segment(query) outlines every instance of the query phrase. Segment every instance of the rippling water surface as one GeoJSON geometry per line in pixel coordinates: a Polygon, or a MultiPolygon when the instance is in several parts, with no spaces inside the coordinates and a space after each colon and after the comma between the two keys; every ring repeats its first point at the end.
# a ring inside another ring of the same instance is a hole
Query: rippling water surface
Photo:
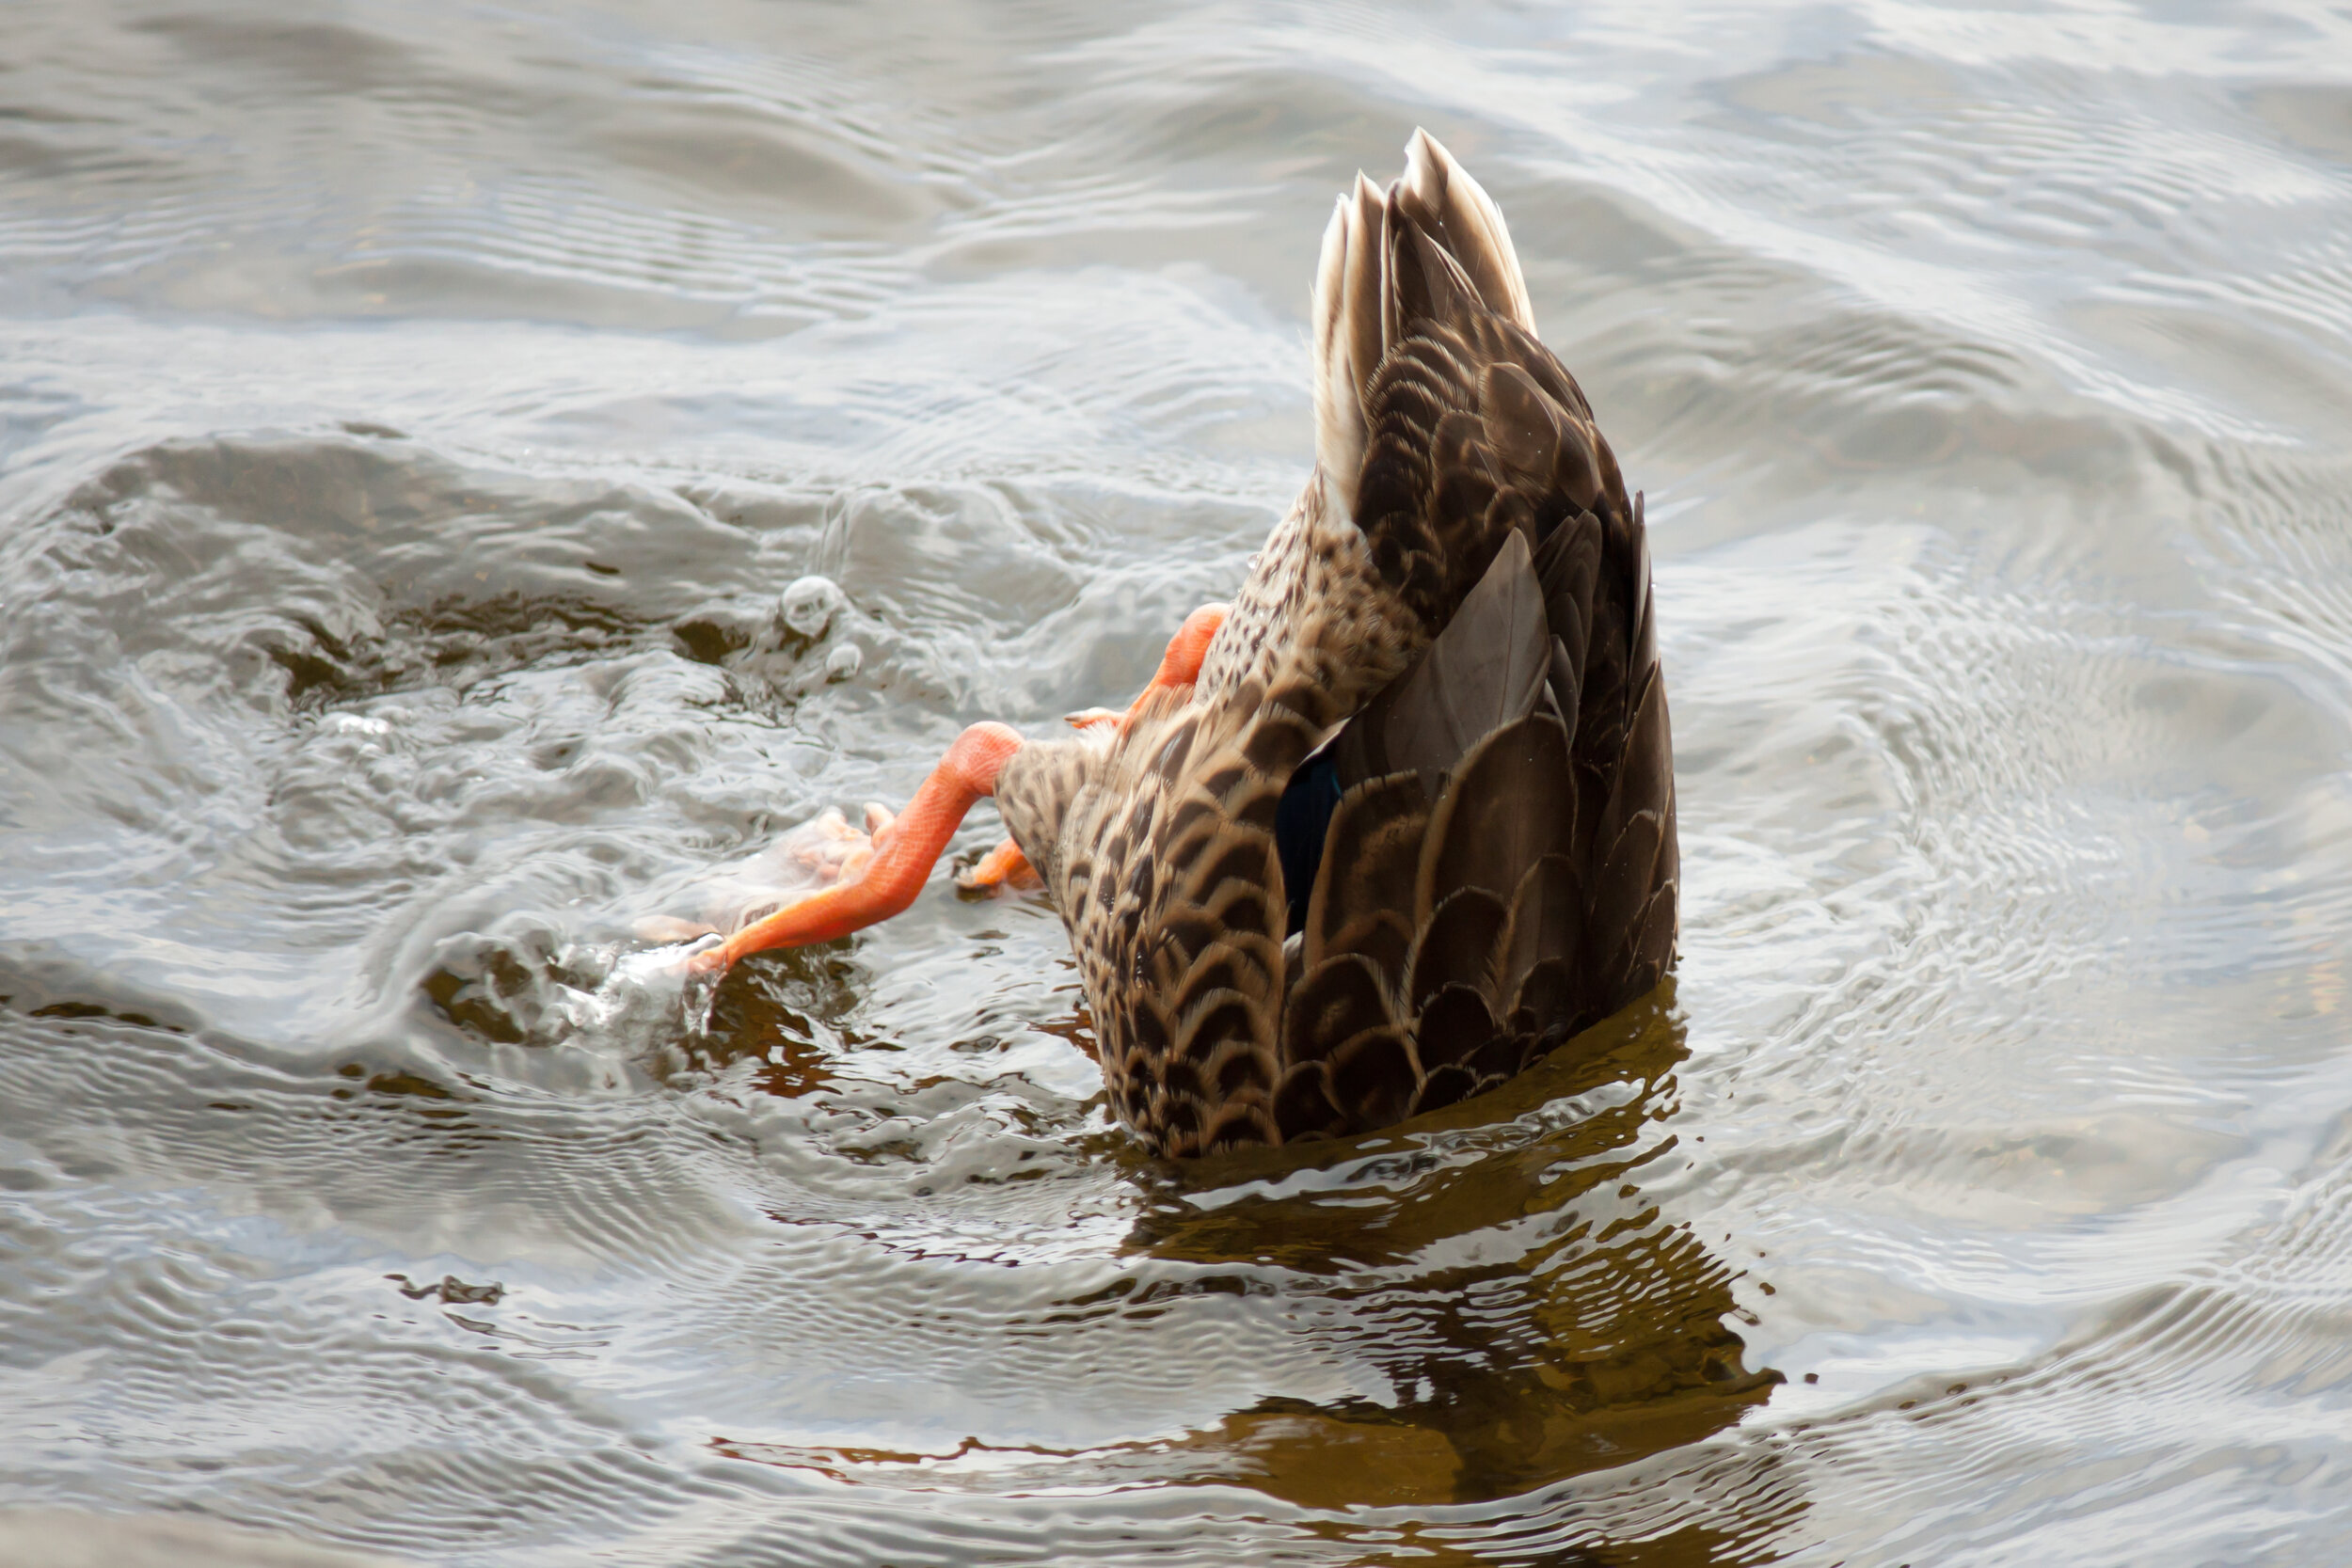
{"type": "Polygon", "coordinates": [[[409,1560],[457,1563],[2311,1563],[2352,1559],[2352,17],[2320,6],[1326,7],[577,5],[29,1],[9,8],[0,55],[0,1503],[209,1520],[409,1560]],[[1447,140],[1509,214],[1546,338],[1579,372],[1649,508],[1681,769],[1686,927],[1676,981],[1510,1089],[1359,1144],[1178,1168],[1140,1159],[1108,1123],[1064,935],[1036,898],[961,901],[941,879],[900,922],[730,975],[704,1028],[606,984],[639,917],[826,805],[902,798],[961,725],[1123,701],[1191,605],[1225,595],[1310,461],[1303,308],[1327,203],[1359,166],[1387,178],[1416,123],[1447,140]]]}

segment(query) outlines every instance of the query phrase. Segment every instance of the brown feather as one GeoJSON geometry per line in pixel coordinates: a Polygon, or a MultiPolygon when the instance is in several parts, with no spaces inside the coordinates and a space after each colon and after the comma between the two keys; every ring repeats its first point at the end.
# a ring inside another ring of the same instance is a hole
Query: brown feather
{"type": "Polygon", "coordinates": [[[1400,983],[1405,947],[1410,941],[1409,911],[1427,815],[1423,786],[1417,773],[1404,772],[1362,781],[1343,792],[1327,833],[1325,851],[1309,908],[1302,958],[1310,971],[1328,957],[1343,952],[1374,953],[1363,933],[1393,923],[1405,937],[1395,955],[1396,966],[1380,965],[1400,983]]]}
{"type": "Polygon", "coordinates": [[[1490,995],[1495,955],[1507,931],[1510,911],[1502,900],[1483,886],[1463,886],[1445,898],[1422,927],[1413,949],[1406,995],[1417,1012],[1439,990],[1454,984],[1490,995]]]}
{"type": "Polygon", "coordinates": [[[1476,886],[1500,898],[1509,896],[1539,859],[1565,848],[1575,830],[1575,801],[1567,787],[1567,745],[1561,724],[1547,714],[1533,713],[1489,733],[1465,758],[1433,811],[1415,885],[1414,905],[1417,923],[1425,923],[1439,904],[1457,890],[1476,886]]]}
{"type": "Polygon", "coordinates": [[[1470,986],[1449,985],[1439,990],[1421,1011],[1416,1022],[1416,1038],[1419,1059],[1425,1073],[1475,1057],[1503,1032],[1485,996],[1470,986]]]}
{"type": "Polygon", "coordinates": [[[1481,1086],[1479,1080],[1463,1065],[1448,1064],[1427,1070],[1408,1113],[1416,1116],[1453,1104],[1477,1091],[1481,1086]]]}
{"type": "Polygon", "coordinates": [[[1391,1026],[1365,1031],[1334,1050],[1329,1063],[1331,1098],[1346,1117],[1351,1131],[1377,1128],[1402,1119],[1420,1083],[1405,1033],[1391,1026]]]}
{"type": "Polygon", "coordinates": [[[1373,962],[1359,953],[1341,953],[1306,974],[1286,1002],[1283,1034],[1289,1059],[1294,1062],[1327,1059],[1340,1044],[1364,1031],[1394,1023],[1387,999],[1392,988],[1373,962]]]}
{"type": "MultiPolygon", "coordinates": [[[[1539,858],[1525,873],[1509,905],[1506,929],[1495,951],[1500,962],[1494,976],[1493,993],[1514,1008],[1520,1006],[1520,988],[1533,970],[1548,958],[1581,950],[1586,899],[1574,862],[1563,853],[1549,853],[1539,858]]],[[[1554,1021],[1547,1014],[1539,1022],[1549,1023],[1554,1021]]]]}
{"type": "Polygon", "coordinates": [[[1549,669],[1549,632],[1542,594],[1524,538],[1515,531],[1444,630],[1407,672],[1375,696],[1331,744],[1342,785],[1409,768],[1418,773],[1430,799],[1436,799],[1440,780],[1481,737],[1532,711],[1549,669]]]}

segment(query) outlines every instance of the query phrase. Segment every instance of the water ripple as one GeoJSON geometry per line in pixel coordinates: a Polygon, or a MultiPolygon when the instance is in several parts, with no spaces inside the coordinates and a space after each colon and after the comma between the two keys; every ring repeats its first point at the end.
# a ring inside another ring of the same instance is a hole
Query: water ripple
{"type": "Polygon", "coordinates": [[[2352,489],[2346,22],[2308,8],[1539,6],[1412,16],[1341,5],[882,12],[612,2],[552,14],[361,4],[307,21],[262,6],[19,7],[0,94],[0,1502],[227,1523],[421,1562],[2310,1562],[2344,1555],[2345,922],[2352,919],[2352,489]],[[1141,1160],[1111,1126],[1064,937],[1041,903],[930,894],[888,927],[739,967],[708,1000],[645,985],[634,927],[823,807],[901,798],[970,719],[1035,725],[1132,692],[1187,609],[1227,594],[1305,471],[1305,289],[1330,194],[1421,123],[1446,138],[1509,212],[1547,337],[1578,371],[1648,504],[1676,721],[1687,903],[1675,984],[1506,1090],[1358,1144],[1174,1169],[1141,1160]]]}

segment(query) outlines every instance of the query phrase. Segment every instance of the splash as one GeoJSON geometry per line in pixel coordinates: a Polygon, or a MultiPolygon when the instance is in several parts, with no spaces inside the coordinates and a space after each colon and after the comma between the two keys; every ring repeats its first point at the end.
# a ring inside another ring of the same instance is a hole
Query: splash
{"type": "Polygon", "coordinates": [[[694,965],[693,958],[719,946],[723,939],[713,931],[686,942],[626,951],[615,945],[571,949],[563,956],[567,972],[603,970],[602,978],[589,990],[556,982],[546,1018],[554,1034],[586,1041],[609,1041],[633,1050],[679,1033],[699,1037],[707,1033],[722,972],[694,965]]]}

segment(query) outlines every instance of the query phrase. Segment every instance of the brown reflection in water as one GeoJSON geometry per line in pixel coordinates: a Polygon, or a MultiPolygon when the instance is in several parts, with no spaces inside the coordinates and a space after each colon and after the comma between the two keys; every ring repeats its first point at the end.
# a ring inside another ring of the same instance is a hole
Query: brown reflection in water
{"type": "Polygon", "coordinates": [[[1518,1543],[1507,1537],[1542,1531],[1541,1504],[1530,1519],[1509,1521],[1534,1528],[1487,1532],[1474,1517],[1441,1524],[1406,1519],[1367,1520],[1360,1511],[1446,1507],[1455,1501],[1444,1483],[1453,1458],[1450,1444],[1435,1432],[1391,1428],[1379,1441],[1362,1441],[1363,1429],[1314,1417],[1243,1414],[1229,1417],[1216,1429],[1168,1441],[1121,1444],[1086,1450],[990,1446],[968,1438],[947,1453],[775,1444],[713,1436],[708,1448],[725,1458],[821,1475],[837,1482],[913,1492],[964,1493],[1000,1497],[1076,1485],[1090,1491],[1227,1484],[1266,1492],[1301,1508],[1350,1517],[1299,1520],[1302,1533],[1352,1549],[1348,1560],[1359,1568],[1506,1563],[1562,1568],[1725,1568],[1772,1560],[1755,1543],[1762,1533],[1786,1522],[1796,1504],[1771,1484],[1752,1489],[1757,1507],[1730,1529],[1688,1524],[1649,1539],[1612,1541],[1585,1528],[1578,1541],[1518,1543]],[[1279,1462],[1284,1488],[1266,1486],[1268,1460],[1279,1462]]]}
{"type": "Polygon", "coordinates": [[[853,942],[845,940],[768,955],[733,968],[716,993],[706,1033],[691,1047],[698,1064],[721,1069],[745,1058],[761,1063],[751,1074],[754,1085],[778,1097],[797,1100],[834,1084],[834,1058],[844,1049],[866,1044],[872,1037],[849,1027],[860,1002],[853,942]]]}
{"type": "Polygon", "coordinates": [[[506,592],[470,599],[447,598],[388,615],[382,637],[340,637],[315,617],[293,613],[266,642],[266,655],[286,673],[286,700],[300,712],[318,712],[433,684],[462,692],[482,680],[526,668],[557,668],[598,657],[652,635],[647,627],[617,609],[586,598],[506,592]]]}
{"type": "Polygon", "coordinates": [[[1081,1004],[1071,1016],[1036,1024],[1038,1031],[1065,1040],[1091,1060],[1100,1063],[1100,1053],[1098,1040],[1089,1011],[1081,1004]]]}
{"type": "Polygon", "coordinates": [[[1398,1393],[1393,1405],[1270,1402],[1228,1422],[1232,1440],[1260,1468],[1252,1485],[1295,1502],[1323,1502],[1338,1483],[1367,1504],[1373,1477],[1408,1471],[1413,1497],[1469,1502],[1500,1497],[1698,1441],[1764,1400],[1780,1375],[1745,1367],[1743,1344],[1723,1321],[1736,1314],[1732,1268],[1641,1196],[1645,1169],[1676,1166],[1676,1139],[1656,1130],[1677,1104],[1673,1070],[1688,1053],[1670,982],[1648,1000],[1563,1047],[1549,1062],[1492,1094],[1375,1136],[1168,1170],[1168,1196],[1139,1221],[1130,1244],[1153,1256],[1200,1263],[1272,1263],[1327,1280],[1322,1292],[1351,1324],[1348,1348],[1378,1364],[1398,1393]],[[1417,1259],[1468,1251],[1482,1262],[1419,1268],[1417,1259]],[[1310,1169],[1332,1172],[1334,1181],[1295,1180],[1310,1169]]]}
{"type": "Polygon", "coordinates": [[[467,934],[450,942],[442,959],[424,977],[420,986],[432,1006],[453,1025],[477,1037],[502,1044],[521,1044],[529,1038],[522,1007],[543,988],[546,966],[530,963],[510,945],[467,934]]]}
{"type": "Polygon", "coordinates": [[[504,1134],[476,1116],[474,1096],[413,1072],[399,1070],[372,1072],[359,1063],[347,1063],[335,1069],[342,1083],[328,1090],[328,1115],[336,1118],[365,1117],[375,1123],[389,1147],[409,1148],[435,1158],[462,1159],[501,1141],[504,1134]]]}
{"type": "MultiPolygon", "coordinates": [[[[739,1061],[754,1061],[753,1084],[778,1097],[798,1098],[834,1084],[834,1058],[874,1038],[849,1026],[860,1004],[853,942],[846,940],[760,958],[734,968],[716,991],[706,1031],[672,1041],[647,1064],[659,1070],[723,1070],[739,1061]]],[[[481,1041],[545,1046],[564,1037],[573,1027],[556,1001],[597,990],[606,973],[591,961],[569,958],[556,951],[558,933],[539,925],[495,935],[463,931],[443,942],[420,988],[427,1004],[446,1022],[481,1041]]]]}
{"type": "MultiPolygon", "coordinates": [[[[1732,1318],[1734,1269],[1642,1196],[1645,1173],[1677,1167],[1676,1138],[1660,1128],[1677,1104],[1674,1069],[1688,1053],[1671,987],[1571,1043],[1543,1066],[1499,1091],[1375,1136],[1193,1164],[1137,1166],[1163,1193],[1129,1236],[1130,1250],[1169,1260],[1229,1267],[1176,1287],[1183,1291],[1265,1290],[1269,1265],[1289,1271],[1279,1289],[1325,1297],[1351,1353],[1375,1362],[1398,1393],[1394,1403],[1270,1400],[1187,1435],[1072,1450],[965,1443],[937,1454],[710,1440],[726,1456],[905,1490],[1012,1492],[1060,1486],[1240,1485],[1311,1511],[1454,1508],[1509,1498],[1515,1523],[1542,1522],[1541,1488],[1700,1442],[1765,1400],[1780,1374],[1749,1370],[1732,1318]],[[1418,1264],[1439,1254],[1480,1256],[1477,1264],[1418,1264]]],[[[1694,1565],[1760,1560],[1752,1544],[1803,1505],[1785,1486],[1747,1476],[1723,1529],[1691,1524],[1657,1540],[1599,1544],[1583,1528],[1580,1544],[1503,1552],[1460,1544],[1479,1528],[1325,1521],[1312,1528],[1368,1553],[1358,1560],[1694,1565]]]]}

